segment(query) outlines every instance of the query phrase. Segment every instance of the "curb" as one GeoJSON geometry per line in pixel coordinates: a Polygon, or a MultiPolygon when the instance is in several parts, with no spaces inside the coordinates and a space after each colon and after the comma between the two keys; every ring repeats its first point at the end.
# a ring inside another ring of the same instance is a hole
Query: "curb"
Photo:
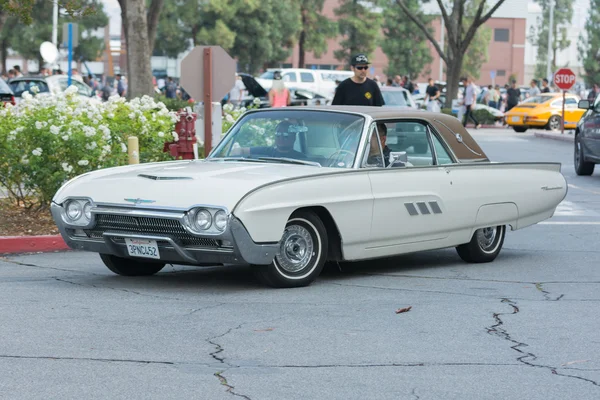
{"type": "Polygon", "coordinates": [[[573,142],[574,140],[574,136],[576,135],[566,133],[564,134],[555,134],[539,132],[534,132],[534,136],[537,137],[556,140],[560,141],[569,142],[573,142]]]}
{"type": "Polygon", "coordinates": [[[61,235],[46,235],[42,236],[16,236],[0,237],[0,254],[30,253],[31,252],[51,252],[59,250],[66,250],[70,249],[64,241],[61,235]]]}

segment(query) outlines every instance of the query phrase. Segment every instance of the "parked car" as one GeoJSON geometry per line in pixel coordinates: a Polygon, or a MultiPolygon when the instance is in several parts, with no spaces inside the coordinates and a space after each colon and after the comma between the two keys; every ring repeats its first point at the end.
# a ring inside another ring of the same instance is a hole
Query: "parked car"
{"type": "Polygon", "coordinates": [[[352,71],[327,70],[290,68],[272,68],[261,74],[257,80],[267,91],[271,88],[275,70],[281,72],[282,79],[288,87],[295,87],[301,89],[305,89],[319,94],[331,100],[335,95],[336,81],[342,81],[354,75],[352,71]]]}
{"type": "Polygon", "coordinates": [[[600,163],[600,95],[592,102],[588,100],[580,100],[578,104],[578,108],[583,110],[584,114],[577,124],[575,131],[574,146],[574,164],[577,175],[589,176],[593,174],[595,168],[595,164],[600,163]]]}
{"type": "MultiPolygon", "coordinates": [[[[268,96],[268,91],[262,87],[255,78],[248,74],[244,73],[237,73],[240,75],[245,86],[248,94],[243,98],[244,106],[248,107],[253,104],[254,99],[258,98],[260,102],[259,104],[259,108],[265,108],[270,107],[268,96]]],[[[291,106],[308,105],[324,105],[330,103],[330,99],[312,91],[305,89],[293,87],[288,87],[291,98],[291,106]]]]}
{"type": "Polygon", "coordinates": [[[64,240],[71,248],[98,253],[106,266],[116,274],[130,276],[153,275],[169,263],[207,266],[237,264],[250,265],[256,276],[268,285],[279,287],[307,286],[318,277],[326,261],[365,260],[454,246],[464,262],[492,262],[500,253],[507,229],[518,230],[550,218],[567,193],[567,183],[560,171],[561,163],[493,162],[454,116],[389,107],[324,106],[253,109],[242,115],[205,159],[161,162],[95,170],[79,176],[64,184],[52,199],[51,212],[64,240]],[[381,124],[387,124],[391,153],[384,157],[378,134],[381,124]]]}
{"type": "MultiPolygon", "coordinates": [[[[28,92],[33,95],[35,92],[32,88],[37,86],[38,95],[46,95],[57,94],[65,91],[68,87],[68,76],[64,75],[53,75],[51,76],[24,76],[10,79],[8,83],[16,98],[17,103],[21,102],[23,92],[28,92]]],[[[77,87],[79,95],[87,99],[94,99],[91,88],[80,80],[73,78],[70,83],[76,87],[77,87]]]]}
{"type": "MultiPolygon", "coordinates": [[[[557,130],[561,129],[563,96],[561,93],[543,93],[529,98],[528,98],[515,106],[505,114],[506,123],[510,126],[517,132],[524,132],[533,127],[537,127],[552,130],[557,130]]],[[[578,108],[579,96],[571,94],[566,94],[564,123],[565,129],[575,129],[578,123],[585,111],[578,108]]]]}
{"type": "Polygon", "coordinates": [[[402,87],[384,86],[380,88],[386,107],[406,107],[416,109],[418,108],[410,92],[402,87]]]}
{"type": "Polygon", "coordinates": [[[13,92],[7,83],[2,79],[0,79],[0,100],[4,105],[8,103],[14,105],[16,104],[16,100],[13,92]]]}

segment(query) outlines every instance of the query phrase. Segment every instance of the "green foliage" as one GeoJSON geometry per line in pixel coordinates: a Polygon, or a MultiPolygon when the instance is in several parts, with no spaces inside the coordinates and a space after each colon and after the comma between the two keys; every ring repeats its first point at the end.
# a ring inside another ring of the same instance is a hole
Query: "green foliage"
{"type": "Polygon", "coordinates": [[[175,58],[181,53],[188,49],[190,44],[189,37],[184,25],[181,21],[181,14],[183,7],[178,0],[165,0],[159,19],[157,30],[157,34],[154,47],[154,55],[159,56],[165,56],[175,58]]]}
{"type": "Polygon", "coordinates": [[[127,137],[138,136],[140,152],[139,156],[141,163],[173,159],[168,153],[163,152],[163,144],[174,139],[173,131],[176,116],[168,111],[164,105],[147,96],[126,102],[124,98],[114,97],[105,103],[84,100],[76,94],[76,88],[72,86],[63,94],[56,96],[32,96],[26,93],[19,107],[10,107],[0,110],[0,117],[4,123],[0,125],[0,151],[3,156],[0,160],[0,185],[8,189],[10,197],[18,204],[30,202],[29,194],[41,205],[47,205],[57,190],[65,181],[83,173],[97,169],[127,164],[127,137]]]}
{"type": "Polygon", "coordinates": [[[154,99],[158,102],[162,102],[166,107],[170,111],[178,111],[189,107],[193,108],[193,104],[188,101],[177,98],[168,98],[163,95],[156,95],[154,99]]]}
{"type": "Polygon", "coordinates": [[[584,31],[586,35],[580,35],[580,42],[578,46],[580,62],[581,60],[586,73],[585,81],[590,87],[595,83],[600,83],[600,0],[591,0],[590,8],[584,31]]]}
{"type": "Polygon", "coordinates": [[[322,11],[324,4],[324,0],[302,0],[300,9],[302,21],[302,30],[305,36],[304,50],[312,52],[317,58],[327,51],[327,39],[336,37],[338,33],[338,28],[337,23],[322,15],[322,11]]]}
{"type": "Polygon", "coordinates": [[[475,80],[480,78],[481,68],[483,64],[489,60],[488,50],[492,37],[492,29],[489,27],[484,25],[479,30],[477,34],[471,43],[463,61],[463,69],[462,67],[463,74],[467,74],[475,79],[475,80]]]}
{"type": "MultiPolygon", "coordinates": [[[[385,2],[384,11],[383,33],[384,37],[381,43],[381,48],[388,58],[389,62],[385,72],[386,76],[407,75],[414,81],[423,72],[423,67],[430,64],[433,59],[431,55],[426,36],[414,23],[409,20],[403,10],[393,0],[385,2]]],[[[424,14],[421,9],[419,0],[408,0],[406,3],[410,10],[428,27],[434,18],[424,14]]],[[[429,31],[433,34],[433,29],[429,27],[429,31]]]]}
{"type": "MultiPolygon", "coordinates": [[[[7,19],[2,35],[8,46],[21,55],[28,59],[41,60],[39,50],[41,43],[52,37],[52,22],[53,2],[45,0],[35,0],[35,12],[31,17],[33,22],[29,25],[20,22],[21,16],[12,16],[7,19]]],[[[74,60],[93,61],[99,57],[104,47],[104,39],[88,35],[92,31],[105,26],[108,22],[108,18],[103,9],[103,4],[98,0],[82,0],[76,3],[90,11],[78,13],[75,20],[65,8],[59,8],[59,41],[62,41],[62,24],[68,22],[74,22],[79,24],[79,44],[74,50],[74,60]]]]}
{"type": "Polygon", "coordinates": [[[370,3],[357,0],[341,0],[339,7],[334,10],[336,16],[338,16],[338,27],[339,32],[343,37],[339,44],[341,49],[334,52],[335,58],[349,66],[349,60],[352,55],[360,52],[369,55],[373,53],[377,46],[380,35],[381,26],[383,21],[382,15],[372,9],[370,3]]]}
{"type": "MultiPolygon", "coordinates": [[[[553,38],[552,49],[553,53],[551,71],[554,72],[557,70],[556,59],[556,52],[570,47],[570,40],[568,40],[568,27],[571,23],[573,15],[573,0],[554,0],[554,5],[553,29],[552,38],[553,38]]],[[[532,25],[528,39],[533,44],[537,47],[537,60],[535,72],[535,77],[546,77],[547,63],[549,26],[550,22],[550,13],[549,0],[536,0],[541,6],[543,10],[542,17],[537,19],[537,27],[532,25]]]]}

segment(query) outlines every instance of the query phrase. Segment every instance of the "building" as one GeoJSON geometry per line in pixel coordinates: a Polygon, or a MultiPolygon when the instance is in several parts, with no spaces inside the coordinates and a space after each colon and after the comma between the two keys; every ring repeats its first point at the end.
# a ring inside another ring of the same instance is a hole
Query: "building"
{"type": "MultiPolygon", "coordinates": [[[[493,29],[492,40],[488,51],[489,61],[483,64],[480,77],[477,81],[478,84],[505,84],[512,73],[516,74],[519,83],[525,83],[525,59],[527,2],[523,0],[507,0],[485,24],[493,29]]],[[[344,63],[336,59],[333,55],[334,51],[339,48],[338,44],[339,38],[329,40],[328,51],[317,59],[312,53],[306,53],[306,68],[329,69],[337,69],[342,68],[344,63]]],[[[373,64],[370,72],[372,76],[378,76],[382,80],[386,78],[384,70],[388,63],[387,58],[379,46],[372,55],[373,64]]],[[[429,66],[424,66],[423,70],[432,70],[431,77],[441,81],[446,81],[444,72],[440,65],[441,60],[434,47],[430,44],[433,61],[429,66]]],[[[339,0],[326,0],[322,14],[332,19],[336,19],[334,9],[338,7],[339,0]]],[[[298,67],[298,46],[296,45],[293,50],[292,56],[281,65],[284,67],[298,67]]],[[[426,13],[434,15],[441,15],[436,2],[430,2],[423,5],[426,13]]],[[[432,25],[435,31],[435,37],[441,39],[441,16],[433,21],[432,25]]],[[[417,82],[425,82],[429,76],[422,75],[418,78],[417,82]]],[[[399,75],[404,72],[398,71],[399,75]]]]}

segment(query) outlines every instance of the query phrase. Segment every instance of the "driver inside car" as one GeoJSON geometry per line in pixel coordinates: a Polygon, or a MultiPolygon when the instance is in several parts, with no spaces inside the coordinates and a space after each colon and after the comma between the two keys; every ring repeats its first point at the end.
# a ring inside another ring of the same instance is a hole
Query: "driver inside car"
{"type": "Polygon", "coordinates": [[[370,146],[370,150],[369,155],[367,161],[367,166],[383,166],[388,167],[389,163],[389,157],[392,150],[386,145],[387,133],[387,126],[383,123],[378,123],[377,128],[379,135],[379,140],[383,149],[383,161],[381,157],[380,149],[377,142],[374,137],[371,139],[370,146]]]}
{"type": "Polygon", "coordinates": [[[298,129],[299,128],[288,121],[282,121],[277,126],[275,132],[275,146],[265,146],[245,148],[233,146],[231,153],[232,156],[239,155],[253,155],[267,157],[274,157],[300,159],[306,159],[307,157],[302,153],[293,149],[295,143],[298,129]]]}

